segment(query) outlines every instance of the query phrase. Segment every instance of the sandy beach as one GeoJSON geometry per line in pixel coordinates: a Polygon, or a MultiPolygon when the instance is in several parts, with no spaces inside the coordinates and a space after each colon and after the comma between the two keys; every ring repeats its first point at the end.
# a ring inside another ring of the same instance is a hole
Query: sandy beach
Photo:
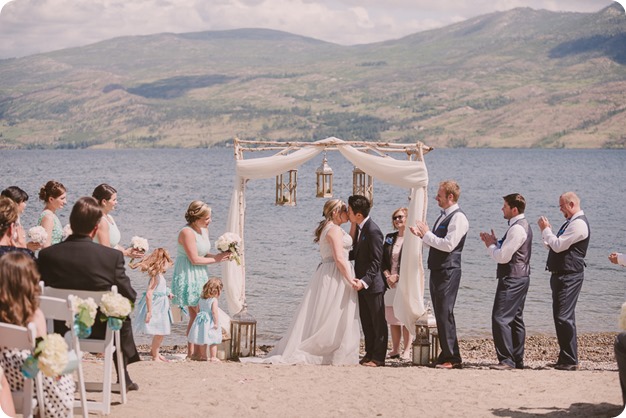
{"type": "MultiPolygon", "coordinates": [[[[461,341],[461,352],[464,357],[464,368],[460,370],[445,370],[413,366],[408,361],[390,360],[385,368],[317,366],[290,366],[247,364],[231,361],[215,364],[204,362],[183,361],[180,347],[168,347],[163,350],[173,361],[167,364],[145,361],[128,366],[132,377],[140,386],[140,391],[128,393],[128,403],[119,405],[119,395],[114,395],[111,417],[150,417],[253,416],[257,417],[282,416],[296,417],[347,416],[495,417],[616,417],[623,411],[617,369],[612,352],[614,333],[579,335],[581,370],[574,372],[558,371],[547,366],[557,356],[556,338],[545,336],[529,336],[526,346],[526,370],[496,371],[487,368],[496,361],[492,341],[488,339],[466,339],[461,341]]],[[[88,379],[99,375],[100,360],[88,359],[84,370],[88,379]]],[[[147,346],[140,346],[142,357],[147,360],[147,346]]],[[[98,394],[87,394],[91,398],[97,399],[98,394]]]]}

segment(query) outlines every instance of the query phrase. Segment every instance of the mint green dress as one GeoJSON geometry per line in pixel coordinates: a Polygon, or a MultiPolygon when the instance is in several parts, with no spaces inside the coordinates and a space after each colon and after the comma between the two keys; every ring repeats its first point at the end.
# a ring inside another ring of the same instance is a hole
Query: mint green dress
{"type": "MultiPolygon", "coordinates": [[[[109,226],[109,230],[110,248],[116,248],[119,243],[120,243],[121,239],[121,234],[115,222],[112,218],[105,214],[104,218],[109,226]]],[[[93,241],[99,243],[97,236],[94,236],[93,241]]]]}
{"type": "Polygon", "coordinates": [[[51,237],[51,245],[56,244],[62,241],[63,237],[63,228],[59,219],[51,210],[45,209],[40,215],[38,221],[38,225],[41,226],[42,221],[45,216],[48,213],[52,214],[53,218],[53,227],[51,237]]]}
{"type": "MultiPolygon", "coordinates": [[[[203,286],[208,280],[208,269],[207,265],[196,265],[192,264],[187,255],[183,246],[178,242],[177,251],[177,255],[175,260],[172,284],[172,292],[174,296],[173,303],[180,306],[194,306],[198,305],[203,286]]],[[[210,243],[207,229],[202,229],[200,234],[187,225],[183,228],[188,228],[195,234],[197,251],[198,256],[206,256],[210,251],[210,243]]]]}

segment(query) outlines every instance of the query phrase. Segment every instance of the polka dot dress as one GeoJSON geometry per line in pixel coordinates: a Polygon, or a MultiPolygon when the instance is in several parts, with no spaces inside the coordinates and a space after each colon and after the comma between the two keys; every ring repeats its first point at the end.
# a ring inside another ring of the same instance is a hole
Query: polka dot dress
{"type": "MultiPolygon", "coordinates": [[[[46,417],[58,417],[60,418],[69,416],[73,406],[75,387],[72,375],[68,374],[55,379],[43,376],[43,386],[45,413],[46,417]]],[[[3,347],[0,350],[0,363],[12,391],[23,391],[24,379],[21,369],[23,363],[30,353],[26,350],[10,349],[3,347]]]]}

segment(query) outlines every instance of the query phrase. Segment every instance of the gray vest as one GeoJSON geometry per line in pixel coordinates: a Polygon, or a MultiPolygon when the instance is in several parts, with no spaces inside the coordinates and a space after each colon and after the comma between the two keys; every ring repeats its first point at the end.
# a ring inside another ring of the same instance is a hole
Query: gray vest
{"type": "MultiPolygon", "coordinates": [[[[462,238],[457,246],[450,252],[445,252],[432,247],[430,249],[427,263],[430,270],[435,270],[455,268],[461,268],[461,256],[467,233],[462,238]]],[[[447,236],[448,226],[454,214],[458,212],[463,213],[460,209],[457,209],[444,218],[433,232],[437,237],[442,238],[447,236]]]]}
{"type": "MultiPolygon", "coordinates": [[[[513,255],[510,261],[506,264],[497,264],[497,278],[510,277],[528,277],[530,274],[530,263],[532,242],[533,234],[526,218],[520,218],[511,227],[514,225],[519,225],[523,227],[527,233],[527,237],[522,245],[513,255]]],[[[503,242],[506,238],[506,232],[501,242],[503,242]]]]}
{"type": "MultiPolygon", "coordinates": [[[[588,228],[588,237],[581,241],[572,244],[567,250],[557,253],[550,249],[548,256],[546,269],[554,273],[561,274],[579,272],[583,272],[586,265],[584,261],[589,243],[591,232],[586,216],[583,215],[576,219],[576,220],[580,219],[586,223],[588,228]]],[[[557,238],[566,230],[569,225],[569,221],[566,225],[562,226],[557,234],[557,238]]]]}

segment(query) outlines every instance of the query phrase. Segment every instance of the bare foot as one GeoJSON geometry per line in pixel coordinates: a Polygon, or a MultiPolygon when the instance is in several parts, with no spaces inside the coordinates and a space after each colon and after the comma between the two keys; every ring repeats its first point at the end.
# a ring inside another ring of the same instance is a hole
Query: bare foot
{"type": "Polygon", "coordinates": [[[158,362],[164,362],[169,363],[170,361],[159,353],[157,356],[153,356],[153,361],[158,362]]]}
{"type": "Polygon", "coordinates": [[[210,362],[215,363],[221,363],[221,360],[219,358],[215,357],[213,358],[212,359],[211,357],[210,362]]]}

